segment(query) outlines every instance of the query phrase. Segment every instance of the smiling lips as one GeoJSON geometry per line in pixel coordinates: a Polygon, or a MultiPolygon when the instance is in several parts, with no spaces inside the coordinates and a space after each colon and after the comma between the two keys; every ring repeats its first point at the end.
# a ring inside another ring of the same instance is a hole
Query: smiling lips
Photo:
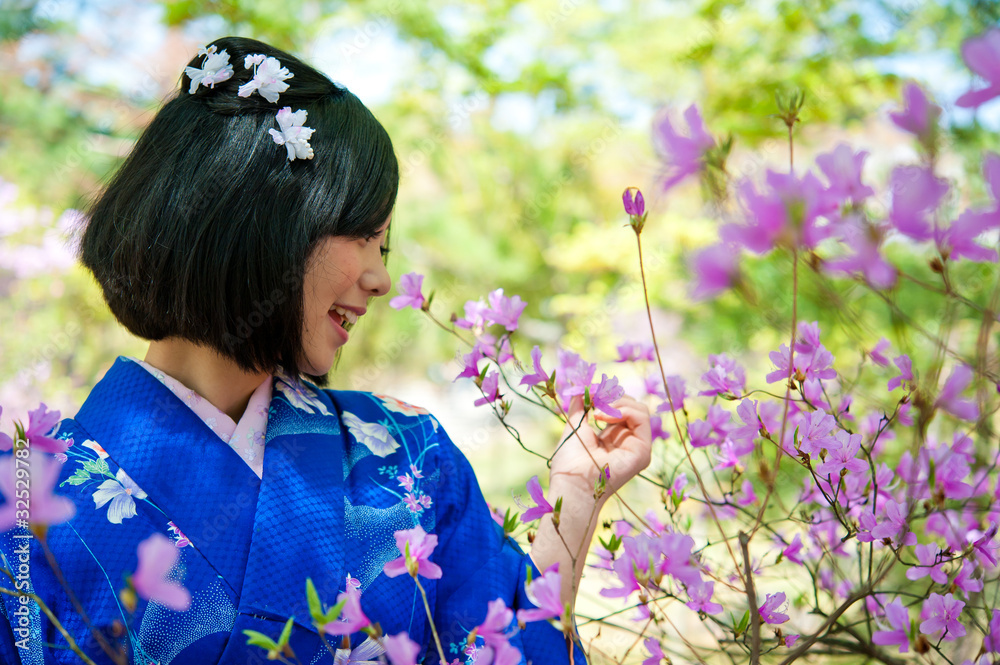
{"type": "Polygon", "coordinates": [[[351,325],[355,324],[359,317],[358,313],[340,306],[334,305],[330,311],[340,316],[343,324],[345,322],[351,325]]]}

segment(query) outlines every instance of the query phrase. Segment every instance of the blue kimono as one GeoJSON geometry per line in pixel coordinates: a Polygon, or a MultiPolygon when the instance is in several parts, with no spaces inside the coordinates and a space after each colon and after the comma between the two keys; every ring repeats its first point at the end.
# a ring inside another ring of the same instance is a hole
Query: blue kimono
{"type": "MultiPolygon", "coordinates": [[[[513,609],[533,607],[523,590],[531,561],[492,519],[470,465],[434,418],[421,409],[370,393],[322,390],[281,375],[275,376],[267,423],[262,480],[163,384],[135,363],[120,357],[91,393],[75,418],[61,422],[58,437],[72,440],[57,489],[76,503],[77,515],[68,523],[51,527],[46,540],[92,624],[127,652],[130,663],[243,664],[267,662],[264,649],[246,646],[246,628],[277,638],[287,618],[295,618],[290,644],[302,665],[332,664],[334,660],[312,626],[305,593],[306,577],[312,578],[324,603],[331,606],[348,581],[360,585],[362,610],[389,635],[404,631],[423,648],[418,662],[438,663],[425,610],[412,577],[387,578],[382,566],[399,556],[393,533],[419,525],[440,539],[431,559],[445,571],[441,580],[423,580],[448,663],[472,661],[465,651],[468,632],[484,620],[488,602],[500,597],[513,609]],[[118,593],[137,566],[136,546],[156,531],[172,538],[181,553],[175,576],[192,592],[191,608],[181,613],[142,599],[132,615],[122,607],[118,593]]],[[[3,595],[0,629],[0,663],[29,665],[80,662],[35,603],[28,604],[29,620],[17,598],[3,595]]],[[[98,663],[110,663],[62,589],[37,542],[17,528],[0,536],[0,555],[9,571],[30,555],[30,588],[48,604],[83,650],[98,663]]],[[[570,662],[565,637],[546,622],[535,622],[510,639],[530,664],[543,665],[570,662]]],[[[351,647],[358,647],[365,635],[351,635],[351,647]]],[[[586,662],[577,648],[575,663],[586,662]]]]}

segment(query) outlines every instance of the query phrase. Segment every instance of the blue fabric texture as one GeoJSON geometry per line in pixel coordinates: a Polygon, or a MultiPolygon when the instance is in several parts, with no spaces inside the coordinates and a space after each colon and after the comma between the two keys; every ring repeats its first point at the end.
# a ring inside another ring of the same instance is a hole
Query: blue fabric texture
{"type": "MultiPolygon", "coordinates": [[[[466,648],[467,634],[486,617],[487,602],[501,597],[512,609],[533,608],[524,588],[527,572],[539,576],[528,556],[494,523],[468,461],[433,417],[422,409],[371,393],[323,390],[279,374],[275,377],[266,433],[263,480],[162,384],[137,364],[120,357],[91,393],[75,418],[60,422],[57,436],[72,440],[56,490],[75,501],[77,513],[72,521],[49,528],[46,542],[91,626],[69,599],[39,542],[22,528],[0,534],[0,556],[21,590],[38,594],[95,663],[112,663],[96,642],[95,630],[133,663],[242,665],[267,662],[265,650],[247,646],[243,630],[254,630],[277,638],[286,619],[294,617],[291,645],[303,665],[333,665],[334,659],[312,626],[305,595],[306,578],[312,579],[323,602],[331,606],[349,583],[360,590],[363,611],[389,635],[404,631],[423,648],[418,662],[438,663],[425,609],[412,577],[387,578],[382,566],[399,556],[393,532],[419,525],[440,539],[431,560],[445,571],[441,580],[422,579],[448,662],[473,663],[475,650],[466,648]],[[137,568],[137,545],[156,531],[173,539],[181,556],[171,575],[191,591],[192,605],[183,613],[142,599],[132,614],[118,600],[125,578],[137,568]]],[[[0,608],[0,663],[39,665],[80,662],[63,637],[33,603],[4,594],[0,608]]],[[[569,663],[565,637],[547,623],[537,621],[510,639],[534,665],[569,663]]],[[[366,638],[359,632],[349,638],[354,649],[366,638]]],[[[585,663],[584,654],[576,647],[575,663],[585,663]]]]}

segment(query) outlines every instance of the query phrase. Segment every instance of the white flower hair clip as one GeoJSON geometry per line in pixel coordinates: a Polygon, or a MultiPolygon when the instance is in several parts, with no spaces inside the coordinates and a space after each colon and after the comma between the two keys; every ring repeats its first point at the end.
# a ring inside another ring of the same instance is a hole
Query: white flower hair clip
{"type": "Polygon", "coordinates": [[[266,57],[262,54],[253,54],[245,56],[244,63],[244,68],[249,69],[253,67],[254,72],[252,80],[239,87],[238,96],[243,97],[248,97],[256,91],[269,102],[273,103],[277,102],[280,93],[285,92],[289,86],[284,81],[295,76],[274,57],[266,57]]]}
{"type": "Polygon", "coordinates": [[[285,106],[275,116],[281,130],[268,129],[275,143],[286,146],[288,160],[292,161],[296,159],[312,159],[314,155],[313,150],[308,141],[315,129],[303,126],[307,116],[307,111],[303,109],[292,112],[290,107],[285,106]]]}
{"type": "Polygon", "coordinates": [[[220,83],[232,77],[234,73],[227,50],[216,52],[216,45],[199,48],[198,56],[206,56],[201,68],[185,67],[185,73],[191,80],[189,94],[194,94],[199,86],[203,85],[209,88],[214,88],[215,84],[220,83]]]}

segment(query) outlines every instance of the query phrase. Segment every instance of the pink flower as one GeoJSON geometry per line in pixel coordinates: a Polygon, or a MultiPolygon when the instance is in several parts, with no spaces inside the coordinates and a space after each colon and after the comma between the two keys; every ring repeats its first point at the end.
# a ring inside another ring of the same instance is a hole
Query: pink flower
{"type": "Polygon", "coordinates": [[[894,645],[899,645],[899,653],[907,653],[909,649],[909,642],[908,633],[910,626],[909,613],[898,598],[885,607],[885,617],[891,629],[874,631],[872,635],[872,642],[877,645],[885,646],[894,645]]]}
{"type": "Polygon", "coordinates": [[[796,534],[792,542],[782,550],[782,556],[787,559],[799,565],[803,564],[801,553],[803,546],[801,539],[801,534],[796,533],[796,534]]]}
{"type": "Polygon", "coordinates": [[[370,625],[371,622],[362,610],[360,602],[360,591],[348,583],[346,591],[338,594],[337,603],[345,602],[337,621],[328,623],[323,626],[323,631],[330,635],[350,635],[370,625]]]}
{"type": "Polygon", "coordinates": [[[686,606],[695,611],[704,612],[707,614],[718,614],[722,612],[723,608],[719,603],[710,602],[714,592],[714,582],[702,582],[690,584],[686,587],[691,600],[686,603],[686,606]]]}
{"type": "Polygon", "coordinates": [[[623,203],[626,214],[633,216],[641,216],[645,213],[644,202],[644,197],[639,189],[634,187],[629,187],[624,190],[623,195],[623,203]],[[634,196],[631,191],[635,190],[634,196]]]}
{"type": "Polygon", "coordinates": [[[786,593],[780,592],[776,594],[767,594],[765,600],[758,609],[761,619],[768,624],[780,624],[789,621],[789,616],[779,611],[781,606],[786,602],[786,593]]]}
{"type": "Polygon", "coordinates": [[[651,656],[642,662],[642,665],[659,665],[665,657],[659,642],[656,638],[650,637],[644,638],[644,645],[651,656]]]}
{"type": "Polygon", "coordinates": [[[918,566],[909,567],[906,572],[907,579],[913,581],[924,578],[929,575],[933,581],[939,584],[946,584],[949,578],[942,568],[943,564],[938,564],[937,560],[940,549],[936,544],[932,543],[917,545],[914,549],[915,554],[919,562],[918,566]]]}
{"type": "Polygon", "coordinates": [[[730,224],[722,228],[723,239],[737,243],[758,254],[763,254],[773,249],[776,245],[814,247],[830,234],[831,228],[818,226],[819,217],[832,211],[825,189],[820,181],[812,172],[808,172],[801,178],[794,175],[774,172],[769,170],[766,175],[767,189],[759,194],[752,182],[746,179],[739,187],[741,196],[749,213],[747,225],[730,224]]]}
{"type": "Polygon", "coordinates": [[[992,617],[989,623],[989,633],[985,636],[983,648],[994,654],[1000,653],[1000,609],[992,609],[992,617]]]}
{"type": "MultiPolygon", "coordinates": [[[[61,464],[45,455],[31,454],[28,461],[28,471],[30,483],[29,491],[28,520],[31,524],[46,525],[60,524],[69,521],[75,514],[75,504],[68,498],[52,494],[60,474],[61,464]]],[[[17,464],[17,458],[7,456],[0,460],[0,492],[7,501],[0,507],[0,533],[8,531],[18,522],[17,518],[18,498],[23,508],[25,496],[18,496],[18,491],[23,492],[24,482],[21,482],[19,487],[15,487],[16,470],[25,468],[21,459],[21,464],[17,464]]]]}
{"type": "Polygon", "coordinates": [[[397,480],[402,487],[408,492],[412,492],[414,483],[414,479],[409,474],[405,474],[400,476],[397,476],[397,480]]]}
{"type": "Polygon", "coordinates": [[[915,537],[913,533],[908,531],[907,514],[906,504],[888,500],[885,505],[884,519],[869,531],[874,539],[890,538],[897,544],[915,544],[915,537]],[[897,536],[904,531],[908,532],[902,543],[898,541],[897,536]]]}
{"type": "Polygon", "coordinates": [[[488,602],[487,614],[482,624],[476,627],[476,634],[484,639],[487,646],[495,647],[499,645],[506,644],[509,638],[509,630],[514,617],[514,612],[507,607],[503,599],[499,598],[488,602]]]}
{"type": "Polygon", "coordinates": [[[690,136],[686,137],[679,134],[674,128],[669,116],[669,112],[662,112],[654,128],[653,141],[657,151],[664,164],[667,178],[662,186],[666,192],[689,176],[699,172],[704,162],[705,153],[715,145],[715,140],[706,132],[699,110],[695,105],[691,105],[684,111],[684,118],[688,126],[690,136]]]}
{"type": "Polygon", "coordinates": [[[499,374],[495,371],[491,371],[485,377],[481,387],[484,397],[475,400],[474,406],[479,406],[493,403],[499,399],[499,374]]]}
{"type": "Polygon", "coordinates": [[[913,134],[922,140],[926,140],[933,129],[941,112],[941,108],[931,103],[920,86],[911,82],[904,87],[903,94],[905,106],[903,112],[896,112],[890,113],[890,119],[898,128],[913,134]]]}
{"type": "Polygon", "coordinates": [[[695,279],[690,297],[696,301],[708,299],[731,287],[736,280],[739,272],[738,262],[739,252],[737,248],[728,243],[720,243],[700,250],[693,255],[689,262],[689,268],[695,279]]]}
{"type": "Polygon", "coordinates": [[[427,533],[418,525],[412,529],[406,530],[399,530],[394,533],[396,544],[402,556],[385,564],[383,570],[388,577],[396,577],[408,572],[413,578],[418,575],[431,579],[439,579],[442,575],[442,570],[438,565],[428,560],[437,544],[437,535],[427,533]]]}
{"type": "Polygon", "coordinates": [[[556,371],[556,391],[563,409],[568,410],[571,397],[583,395],[592,382],[596,368],[596,364],[584,362],[578,354],[566,350],[560,349],[557,354],[558,364],[556,371]]]}
{"type": "Polygon", "coordinates": [[[626,342],[616,347],[619,356],[616,362],[629,362],[641,360],[651,361],[655,360],[655,350],[651,342],[636,342],[630,343],[626,342]]]}
{"type": "Polygon", "coordinates": [[[526,305],[518,295],[510,297],[505,296],[501,287],[490,293],[488,297],[490,306],[484,313],[484,318],[493,323],[503,325],[507,331],[515,331],[518,326],[518,320],[526,305]]]}
{"type": "Polygon", "coordinates": [[[489,308],[482,300],[477,301],[467,301],[464,306],[465,317],[455,320],[455,326],[468,329],[481,330],[487,323],[485,316],[489,308]]]}
{"type": "Polygon", "coordinates": [[[969,559],[965,559],[961,568],[953,580],[953,584],[967,594],[978,592],[982,590],[984,586],[982,580],[973,578],[976,567],[969,559]]]}
{"type": "Polygon", "coordinates": [[[892,206],[890,211],[889,220],[898,231],[918,241],[930,239],[933,235],[929,218],[949,190],[947,182],[935,176],[930,168],[918,166],[897,166],[890,175],[890,188],[892,192],[892,206]]]}
{"type": "Polygon", "coordinates": [[[990,210],[974,210],[970,209],[962,212],[956,220],[946,229],[939,229],[935,231],[935,242],[942,254],[954,261],[963,258],[976,262],[997,262],[998,258],[996,249],[984,247],[975,242],[976,238],[988,231],[997,227],[1000,222],[995,212],[990,210]]]}
{"type": "Polygon", "coordinates": [[[877,364],[883,367],[888,366],[889,362],[887,358],[882,354],[889,349],[890,343],[886,338],[882,337],[879,341],[869,352],[869,357],[877,364]]]}
{"type": "Polygon", "coordinates": [[[404,631],[396,635],[387,636],[383,638],[383,643],[386,655],[392,665],[416,665],[416,658],[420,651],[420,646],[409,638],[408,633],[404,631]]]}
{"type": "Polygon", "coordinates": [[[68,448],[71,442],[52,438],[48,434],[53,432],[60,420],[60,411],[48,411],[46,406],[43,402],[38,409],[29,412],[29,425],[25,432],[25,436],[33,450],[39,450],[50,453],[64,453],[68,448]]]}
{"type": "Polygon", "coordinates": [[[827,178],[830,184],[826,192],[829,197],[838,204],[846,200],[857,203],[874,194],[874,190],[861,182],[861,175],[865,159],[870,154],[866,151],[854,152],[849,145],[840,142],[833,151],[816,156],[816,163],[827,178]]]}
{"type": "Polygon", "coordinates": [[[167,575],[177,563],[180,553],[171,540],[162,534],[156,532],[140,543],[137,550],[138,560],[137,570],[132,576],[132,583],[138,595],[150,601],[157,602],[175,611],[183,612],[190,607],[191,599],[189,591],[178,582],[167,579],[167,575]]]}
{"type": "Polygon", "coordinates": [[[602,374],[602,378],[600,382],[592,385],[590,391],[592,403],[595,408],[614,418],[622,418],[622,412],[611,404],[625,395],[625,390],[619,386],[617,377],[608,378],[606,374],[602,374]]]}
{"type": "Polygon", "coordinates": [[[936,639],[942,638],[946,641],[952,641],[967,634],[965,627],[957,620],[965,605],[962,601],[955,599],[951,593],[942,596],[936,593],[931,593],[929,598],[923,603],[922,616],[925,620],[920,624],[920,632],[936,639]]]}
{"type": "Polygon", "coordinates": [[[534,372],[531,374],[526,374],[521,380],[519,385],[524,385],[533,386],[542,383],[547,383],[549,376],[543,369],[540,364],[541,356],[541,350],[537,345],[532,348],[531,355],[534,372]]]}
{"type": "Polygon", "coordinates": [[[878,289],[886,289],[894,285],[896,278],[896,270],[889,262],[885,260],[879,251],[884,233],[883,229],[855,215],[849,215],[838,227],[838,233],[843,243],[853,250],[852,254],[829,260],[823,264],[825,269],[833,272],[851,275],[862,274],[869,284],[878,289]]]}
{"type": "Polygon", "coordinates": [[[866,461],[857,458],[862,439],[862,434],[849,434],[843,430],[838,430],[834,436],[840,446],[830,448],[826,459],[815,467],[816,474],[822,478],[833,477],[835,482],[842,473],[851,472],[860,473],[869,469],[866,461]]]}
{"type": "Polygon", "coordinates": [[[527,483],[527,489],[529,494],[537,506],[528,509],[520,519],[524,523],[530,522],[546,514],[553,512],[553,507],[547,500],[541,488],[539,479],[536,474],[527,483]]]}
{"type": "Polygon", "coordinates": [[[564,610],[561,598],[561,579],[558,562],[548,568],[541,576],[534,579],[526,588],[526,592],[530,601],[536,605],[537,609],[518,610],[517,617],[520,622],[529,622],[561,617],[564,610]]]}
{"type": "Polygon", "coordinates": [[[400,276],[398,289],[400,294],[390,300],[389,306],[395,309],[401,309],[409,307],[419,310],[423,308],[425,299],[421,291],[424,276],[415,272],[411,272],[400,276]]]}
{"type": "Polygon", "coordinates": [[[954,367],[945,384],[935,404],[956,417],[963,420],[974,421],[978,418],[979,413],[977,405],[973,401],[959,399],[959,395],[968,385],[972,379],[972,370],[967,365],[961,364],[954,367]]]}
{"type": "Polygon", "coordinates": [[[745,389],[746,383],[745,370],[734,359],[725,354],[709,355],[710,370],[700,377],[710,387],[697,394],[701,396],[712,396],[725,394],[739,397],[745,389]]]}
{"type": "Polygon", "coordinates": [[[962,52],[963,58],[970,69],[987,81],[988,87],[978,90],[972,90],[959,97],[956,101],[956,106],[968,108],[975,108],[1000,95],[1000,29],[992,28],[983,35],[969,39],[962,44],[962,52]]]}
{"type": "Polygon", "coordinates": [[[905,382],[912,383],[914,380],[911,361],[908,355],[903,354],[893,359],[893,363],[901,370],[899,375],[889,380],[887,387],[888,391],[893,391],[897,387],[901,386],[905,382]]]}

